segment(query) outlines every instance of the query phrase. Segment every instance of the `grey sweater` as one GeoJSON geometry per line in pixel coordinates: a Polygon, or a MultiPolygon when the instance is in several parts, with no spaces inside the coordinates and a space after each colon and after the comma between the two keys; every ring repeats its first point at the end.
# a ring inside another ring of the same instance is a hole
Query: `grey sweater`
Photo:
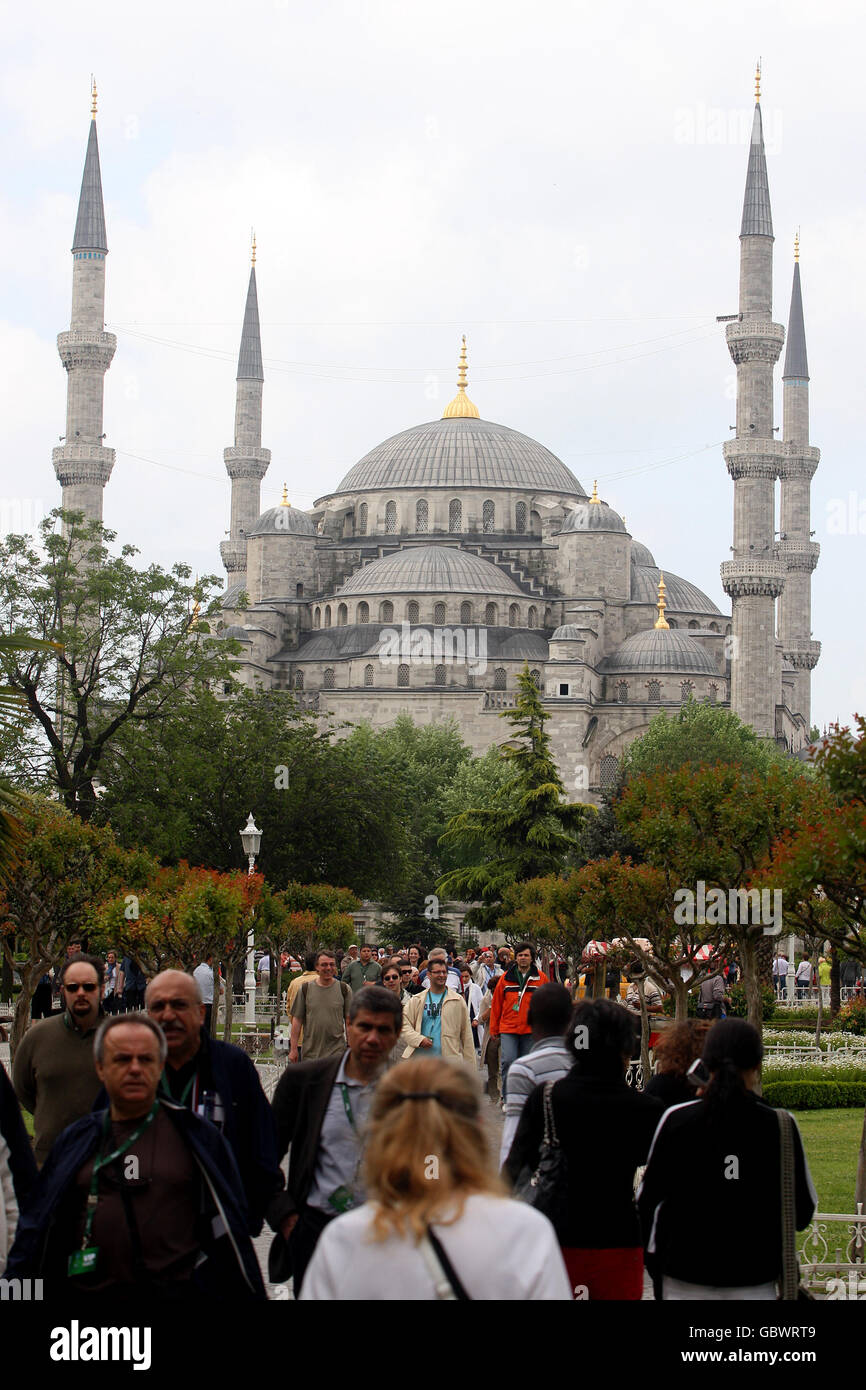
{"type": "Polygon", "coordinates": [[[96,1073],[93,1058],[94,1029],[82,1035],[63,1014],[34,1023],[24,1036],[15,1054],[12,1079],[20,1105],[34,1115],[34,1143],[36,1162],[42,1167],[55,1140],[61,1131],[90,1111],[101,1085],[96,1073]]]}

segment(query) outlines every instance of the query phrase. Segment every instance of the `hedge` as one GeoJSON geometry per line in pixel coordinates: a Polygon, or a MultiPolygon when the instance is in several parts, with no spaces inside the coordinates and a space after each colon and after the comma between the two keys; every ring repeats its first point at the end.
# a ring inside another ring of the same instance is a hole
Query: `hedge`
{"type": "Polygon", "coordinates": [[[769,1083],[762,1088],[762,1098],[768,1103],[778,1108],[791,1109],[866,1108],[866,1082],[808,1081],[779,1081],[769,1083]]]}

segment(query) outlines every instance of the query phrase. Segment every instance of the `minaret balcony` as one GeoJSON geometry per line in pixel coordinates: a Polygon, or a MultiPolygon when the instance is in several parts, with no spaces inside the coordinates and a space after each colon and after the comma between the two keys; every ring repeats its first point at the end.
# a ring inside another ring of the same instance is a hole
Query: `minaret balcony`
{"type": "Polygon", "coordinates": [[[729,474],[734,481],[741,478],[762,479],[775,481],[785,458],[785,446],[782,441],[764,438],[739,438],[726,441],[723,445],[723,454],[729,474]]]}
{"type": "Polygon", "coordinates": [[[246,540],[229,539],[220,543],[220,553],[223,564],[229,574],[245,573],[247,564],[246,540]]]}
{"type": "Polygon", "coordinates": [[[793,539],[786,539],[776,543],[774,548],[777,556],[783,563],[787,571],[813,572],[818,563],[820,552],[820,545],[815,542],[793,539]]]}
{"type": "Polygon", "coordinates": [[[785,456],[779,465],[779,477],[782,481],[787,480],[805,479],[811,481],[820,463],[820,449],[791,441],[784,442],[785,456]]]}
{"type": "Polygon", "coordinates": [[[57,335],[58,352],[64,367],[68,371],[78,368],[107,371],[113,359],[116,350],[117,340],[115,335],[107,332],[90,332],[83,330],[70,330],[57,335]]]}
{"type": "Polygon", "coordinates": [[[724,562],[720,568],[722,586],[726,594],[732,598],[751,596],[777,597],[783,592],[787,570],[785,566],[780,560],[747,559],[724,562]]]}
{"type": "Polygon", "coordinates": [[[785,339],[785,330],[783,325],[775,323],[767,319],[746,318],[726,324],[726,337],[728,349],[735,364],[753,361],[775,363],[779,358],[785,339]]]}
{"type": "Polygon", "coordinates": [[[229,478],[262,481],[271,462],[271,451],[263,448],[233,446],[224,450],[224,461],[229,478]]]}
{"type": "Polygon", "coordinates": [[[63,487],[82,484],[98,484],[104,486],[109,480],[115,461],[115,449],[95,444],[67,443],[52,449],[52,461],[58,480],[63,487]]]}
{"type": "Polygon", "coordinates": [[[798,670],[812,670],[817,665],[821,651],[821,643],[817,641],[801,639],[785,642],[782,649],[783,656],[798,670]]]}

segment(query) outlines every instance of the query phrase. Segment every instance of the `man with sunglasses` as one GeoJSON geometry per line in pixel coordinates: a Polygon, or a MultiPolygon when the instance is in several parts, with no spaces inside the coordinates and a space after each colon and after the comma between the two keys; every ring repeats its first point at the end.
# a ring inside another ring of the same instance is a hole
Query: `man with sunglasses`
{"type": "Polygon", "coordinates": [[[104,974],[103,962],[95,956],[79,953],[67,958],[60,975],[63,1012],[34,1024],[25,1035],[16,1052],[13,1068],[13,1084],[21,1106],[34,1115],[34,1156],[40,1167],[45,1161],[53,1143],[62,1130],[89,1112],[100,1089],[93,1057],[93,1040],[100,1021],[104,974]]]}

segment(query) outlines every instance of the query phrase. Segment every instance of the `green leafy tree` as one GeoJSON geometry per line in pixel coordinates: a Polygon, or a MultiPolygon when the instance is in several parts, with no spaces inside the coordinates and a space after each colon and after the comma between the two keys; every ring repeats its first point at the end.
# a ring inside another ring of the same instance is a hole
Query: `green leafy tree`
{"type": "Polygon", "coordinates": [[[623,784],[635,778],[684,767],[696,770],[703,766],[730,765],[764,771],[774,768],[789,768],[793,775],[802,775],[802,765],[794,762],[770,739],[762,739],[732,711],[691,698],[672,717],[661,711],[652,719],[646,732],[627,747],[621,762],[621,780],[623,784]]]}

